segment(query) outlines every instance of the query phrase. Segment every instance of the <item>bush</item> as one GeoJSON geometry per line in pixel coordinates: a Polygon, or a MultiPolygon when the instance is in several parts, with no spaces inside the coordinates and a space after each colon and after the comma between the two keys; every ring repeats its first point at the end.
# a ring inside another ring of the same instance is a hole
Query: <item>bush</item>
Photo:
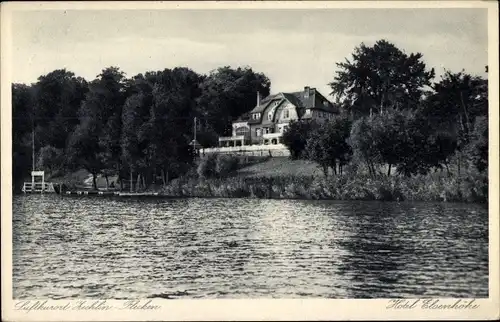
{"type": "Polygon", "coordinates": [[[305,150],[306,145],[311,129],[317,125],[312,121],[291,121],[288,126],[287,130],[284,131],[282,139],[283,144],[287,147],[290,152],[290,159],[298,159],[302,158],[305,150]]]}
{"type": "Polygon", "coordinates": [[[46,170],[50,174],[54,175],[63,168],[63,164],[64,154],[63,150],[55,148],[49,145],[41,148],[39,152],[39,156],[37,162],[37,168],[46,170]]]}
{"type": "MultiPolygon", "coordinates": [[[[265,176],[255,177],[201,178],[195,179],[183,177],[171,181],[168,186],[164,188],[164,194],[174,196],[209,197],[231,197],[305,199],[356,200],[407,201],[479,202],[484,203],[488,201],[488,178],[486,174],[469,174],[459,177],[437,172],[425,175],[416,175],[411,177],[379,175],[375,177],[367,174],[344,175],[325,177],[313,177],[296,175],[292,176],[265,176]]],[[[204,160],[203,165],[210,164],[210,160],[204,160]]],[[[201,161],[199,169],[203,167],[201,161]]]]}
{"type": "Polygon", "coordinates": [[[200,159],[197,169],[198,176],[201,178],[208,178],[213,177],[216,175],[216,171],[217,155],[213,154],[208,154],[206,155],[200,159]]]}
{"type": "Polygon", "coordinates": [[[220,154],[216,156],[215,172],[218,177],[224,177],[233,172],[237,170],[239,165],[239,158],[235,156],[231,155],[226,155],[220,154]]]}
{"type": "Polygon", "coordinates": [[[197,173],[199,178],[221,178],[227,176],[238,169],[240,162],[239,158],[233,155],[215,154],[207,154],[200,159],[197,169],[197,173]]]}

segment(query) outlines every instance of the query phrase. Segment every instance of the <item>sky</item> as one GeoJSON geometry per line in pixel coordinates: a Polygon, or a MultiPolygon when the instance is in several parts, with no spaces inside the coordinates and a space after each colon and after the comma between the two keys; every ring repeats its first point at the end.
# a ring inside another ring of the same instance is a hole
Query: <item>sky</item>
{"type": "Polygon", "coordinates": [[[259,9],[193,10],[119,10],[97,11],[81,10],[17,11],[12,15],[12,82],[35,83],[37,78],[56,69],[65,68],[90,81],[106,67],[117,66],[130,77],[139,73],[183,66],[200,73],[207,73],[221,66],[249,66],[255,71],[264,73],[271,81],[271,92],[298,91],[306,86],[315,87],[326,96],[331,92],[329,85],[338,69],[336,64],[350,57],[354,48],[363,42],[368,45],[385,38],[407,53],[422,52],[424,62],[439,75],[446,69],[457,72],[464,69],[471,74],[485,76],[484,67],[488,62],[487,9],[448,9],[259,9]]]}

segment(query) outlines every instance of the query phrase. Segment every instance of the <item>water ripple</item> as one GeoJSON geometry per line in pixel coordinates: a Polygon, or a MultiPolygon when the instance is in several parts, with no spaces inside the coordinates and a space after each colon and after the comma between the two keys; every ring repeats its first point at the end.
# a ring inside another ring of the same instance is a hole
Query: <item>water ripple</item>
{"type": "Polygon", "coordinates": [[[15,298],[104,298],[123,299],[144,297],[173,299],[186,298],[331,298],[444,297],[488,297],[488,222],[487,209],[479,205],[445,204],[228,199],[135,200],[27,195],[14,197],[13,212],[13,278],[15,298]]]}

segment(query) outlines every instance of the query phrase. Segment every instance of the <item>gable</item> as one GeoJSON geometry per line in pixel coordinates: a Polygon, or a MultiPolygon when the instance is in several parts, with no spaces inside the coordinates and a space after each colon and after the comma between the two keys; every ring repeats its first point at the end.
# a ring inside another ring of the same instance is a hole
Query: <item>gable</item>
{"type": "Polygon", "coordinates": [[[289,101],[285,100],[283,104],[280,105],[276,112],[275,121],[277,123],[288,123],[289,121],[299,119],[299,108],[289,101]]]}
{"type": "Polygon", "coordinates": [[[276,112],[278,109],[285,101],[282,97],[277,97],[276,99],[270,100],[266,106],[266,108],[263,112],[262,118],[262,122],[260,123],[265,124],[274,123],[276,115],[276,112]]]}

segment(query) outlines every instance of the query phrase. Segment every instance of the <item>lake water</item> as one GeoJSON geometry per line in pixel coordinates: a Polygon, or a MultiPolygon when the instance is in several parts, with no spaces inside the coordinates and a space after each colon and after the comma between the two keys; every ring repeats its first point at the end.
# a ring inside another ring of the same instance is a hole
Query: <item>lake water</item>
{"type": "Polygon", "coordinates": [[[351,298],[488,297],[488,218],[487,205],[278,200],[232,199],[210,199],[138,200],[96,197],[65,197],[54,195],[23,195],[14,197],[13,212],[13,293],[15,299],[36,298],[95,298],[118,299],[155,297],[170,298],[351,298]]]}

